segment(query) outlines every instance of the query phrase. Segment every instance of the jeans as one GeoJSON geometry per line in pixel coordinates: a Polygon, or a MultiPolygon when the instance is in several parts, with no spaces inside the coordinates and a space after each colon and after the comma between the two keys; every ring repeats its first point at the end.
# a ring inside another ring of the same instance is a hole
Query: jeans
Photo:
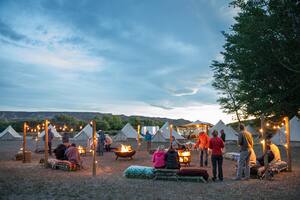
{"type": "Polygon", "coordinates": [[[205,156],[205,160],[204,163],[206,167],[208,164],[208,150],[205,148],[201,149],[200,150],[200,166],[203,166],[203,153],[205,156]]]}
{"type": "Polygon", "coordinates": [[[223,156],[221,155],[212,155],[211,158],[212,164],[212,168],[213,178],[216,178],[217,176],[216,177],[217,173],[217,168],[218,170],[218,178],[221,180],[223,180],[223,173],[222,168],[223,160],[223,156]]]}
{"type": "Polygon", "coordinates": [[[49,155],[52,155],[52,142],[48,142],[48,149],[49,155]]]}
{"type": "Polygon", "coordinates": [[[242,178],[244,173],[245,178],[250,178],[250,151],[246,150],[248,151],[241,151],[240,154],[240,158],[238,162],[237,178],[242,178]]]}
{"type": "Polygon", "coordinates": [[[150,152],[151,148],[151,141],[147,141],[147,151],[150,152]]]}
{"type": "Polygon", "coordinates": [[[99,149],[98,150],[99,156],[103,156],[104,150],[104,144],[103,143],[99,143],[98,146],[99,149]]]}

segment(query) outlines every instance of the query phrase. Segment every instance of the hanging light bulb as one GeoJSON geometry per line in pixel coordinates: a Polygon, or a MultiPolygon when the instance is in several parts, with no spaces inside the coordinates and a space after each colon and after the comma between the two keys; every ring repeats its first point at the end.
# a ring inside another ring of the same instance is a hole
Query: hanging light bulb
{"type": "Polygon", "coordinates": [[[269,127],[271,125],[268,123],[266,123],[266,126],[269,127]]]}

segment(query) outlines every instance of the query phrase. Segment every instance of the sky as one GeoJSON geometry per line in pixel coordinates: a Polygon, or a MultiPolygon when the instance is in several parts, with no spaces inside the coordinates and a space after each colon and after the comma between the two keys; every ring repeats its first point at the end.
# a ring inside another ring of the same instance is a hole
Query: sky
{"type": "Polygon", "coordinates": [[[200,120],[215,123],[220,119],[226,122],[230,122],[232,117],[222,112],[217,102],[218,93],[211,85],[213,80],[210,65],[212,61],[222,59],[220,52],[225,41],[220,31],[227,31],[234,22],[233,17],[238,13],[234,8],[228,7],[229,1],[225,0],[86,0],[25,0],[0,0],[0,110],[7,111],[87,111],[119,114],[179,118],[191,120],[200,120]]]}

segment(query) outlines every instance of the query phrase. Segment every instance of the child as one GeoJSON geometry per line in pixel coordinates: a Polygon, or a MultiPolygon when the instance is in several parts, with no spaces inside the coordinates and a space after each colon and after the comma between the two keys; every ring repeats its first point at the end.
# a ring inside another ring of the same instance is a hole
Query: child
{"type": "Polygon", "coordinates": [[[153,167],[156,168],[165,168],[165,156],[166,154],[164,150],[164,146],[159,146],[157,150],[158,151],[155,151],[152,157],[153,167]]]}
{"type": "Polygon", "coordinates": [[[212,170],[213,176],[212,180],[214,181],[216,180],[217,168],[218,166],[218,177],[220,181],[223,181],[223,176],[222,167],[223,159],[222,150],[224,147],[224,143],[221,138],[218,137],[218,133],[215,129],[213,132],[213,138],[210,139],[209,144],[209,149],[213,150],[212,151],[211,159],[212,163],[212,170]]]}

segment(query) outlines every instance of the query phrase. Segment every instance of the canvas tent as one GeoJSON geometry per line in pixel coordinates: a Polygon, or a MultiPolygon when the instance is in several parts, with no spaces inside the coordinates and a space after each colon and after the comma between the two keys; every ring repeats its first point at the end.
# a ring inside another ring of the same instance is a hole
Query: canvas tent
{"type": "Polygon", "coordinates": [[[145,135],[147,131],[152,135],[155,135],[158,130],[159,130],[159,126],[143,126],[141,130],[141,132],[144,136],[145,135]]]}
{"type": "MultiPolygon", "coordinates": [[[[50,124],[49,123],[48,130],[52,129],[51,130],[54,136],[54,138],[58,138],[59,139],[63,137],[57,132],[57,131],[55,127],[50,124]]],[[[41,133],[40,135],[39,133],[39,137],[44,137],[45,133],[45,131],[44,129],[41,133]]]]}
{"type": "Polygon", "coordinates": [[[253,137],[259,137],[260,133],[259,135],[259,131],[258,133],[251,125],[247,125],[246,128],[247,131],[251,133],[253,137]]]}
{"type": "MultiPolygon", "coordinates": [[[[93,136],[93,127],[89,124],[87,124],[82,130],[73,137],[73,139],[78,140],[87,140],[92,138],[93,136]]],[[[98,138],[99,137],[98,133],[96,133],[96,137],[98,138]]]]}
{"type": "Polygon", "coordinates": [[[0,140],[17,140],[22,138],[23,137],[19,135],[12,127],[13,126],[8,126],[4,131],[0,133],[0,140]]]}
{"type": "MultiPolygon", "coordinates": [[[[154,136],[153,135],[152,142],[166,142],[170,140],[170,135],[169,124],[167,121],[161,128],[161,129],[157,131],[157,132],[154,136]]],[[[175,139],[180,140],[184,140],[185,138],[179,134],[173,129],[172,132],[172,136],[176,137],[175,138],[175,139]]]]}
{"type": "MultiPolygon", "coordinates": [[[[290,141],[292,146],[296,145],[299,146],[300,144],[300,121],[298,117],[294,116],[289,122],[290,128],[290,141]]],[[[283,145],[287,142],[286,141],[285,127],[281,127],[283,128],[279,129],[273,137],[272,140],[273,143],[279,145],[283,145]]]]}
{"type": "MultiPolygon", "coordinates": [[[[121,130],[114,138],[115,141],[125,141],[129,139],[136,139],[137,141],[138,135],[138,134],[136,130],[132,127],[130,123],[127,123],[121,130]]],[[[140,138],[144,138],[141,136],[140,134],[140,138]]]]}
{"type": "Polygon", "coordinates": [[[226,133],[226,139],[224,140],[229,141],[237,141],[238,139],[238,133],[230,126],[226,126],[222,120],[221,120],[211,128],[209,129],[209,133],[212,134],[213,130],[219,131],[218,132],[220,136],[221,129],[222,130],[224,130],[225,135],[226,133]]]}

